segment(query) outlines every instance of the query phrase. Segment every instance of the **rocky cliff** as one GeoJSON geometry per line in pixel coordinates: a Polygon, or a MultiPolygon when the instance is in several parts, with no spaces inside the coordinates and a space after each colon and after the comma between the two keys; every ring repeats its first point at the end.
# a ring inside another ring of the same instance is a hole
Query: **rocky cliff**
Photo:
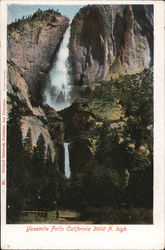
{"type": "Polygon", "coordinates": [[[40,101],[43,88],[45,86],[46,74],[49,69],[51,65],[52,60],[54,56],[65,31],[69,23],[69,19],[63,16],[59,12],[51,11],[44,11],[38,10],[33,16],[11,24],[8,27],[8,60],[12,61],[18,68],[21,76],[23,77],[27,84],[31,95],[39,102],[40,101]]]}
{"type": "MultiPolygon", "coordinates": [[[[36,107],[31,104],[30,98],[28,89],[27,84],[20,74],[18,68],[14,64],[8,63],[8,104],[8,117],[10,117],[10,113],[14,105],[16,105],[20,116],[21,116],[21,125],[22,135],[24,139],[27,134],[29,128],[31,129],[32,137],[32,142],[33,146],[35,146],[39,137],[40,133],[43,135],[46,144],[46,148],[50,146],[52,158],[53,160],[58,161],[59,157],[60,149],[59,150],[60,145],[63,145],[64,129],[64,125],[62,120],[57,113],[57,112],[47,105],[44,105],[36,107]]],[[[62,169],[62,165],[58,168],[62,169]]]]}
{"type": "Polygon", "coordinates": [[[69,141],[69,155],[71,175],[73,176],[78,173],[82,173],[85,171],[86,165],[87,167],[92,160],[93,160],[96,148],[95,147],[95,135],[96,125],[95,116],[93,113],[86,109],[87,108],[85,103],[80,103],[82,102],[74,101],[71,106],[62,110],[57,113],[63,118],[65,126],[65,141],[69,141]]]}
{"type": "Polygon", "coordinates": [[[64,162],[59,159],[63,159],[64,152],[63,148],[64,134],[64,124],[62,118],[58,115],[56,111],[47,105],[42,105],[41,95],[45,82],[47,70],[50,68],[52,59],[56,54],[59,44],[68,25],[69,19],[54,11],[38,11],[33,16],[11,24],[8,27],[8,83],[7,87],[8,93],[8,119],[13,106],[17,106],[17,109],[21,118],[21,127],[23,139],[26,135],[29,128],[31,129],[33,146],[35,146],[40,134],[42,134],[46,144],[46,148],[50,146],[52,158],[60,172],[64,174],[64,162]]]}
{"type": "Polygon", "coordinates": [[[73,20],[71,27],[70,52],[70,61],[73,75],[73,79],[77,85],[89,85],[94,82],[98,82],[116,77],[120,74],[131,74],[140,72],[145,68],[147,68],[153,64],[153,7],[150,5],[115,5],[88,5],[81,9],[73,20]]]}

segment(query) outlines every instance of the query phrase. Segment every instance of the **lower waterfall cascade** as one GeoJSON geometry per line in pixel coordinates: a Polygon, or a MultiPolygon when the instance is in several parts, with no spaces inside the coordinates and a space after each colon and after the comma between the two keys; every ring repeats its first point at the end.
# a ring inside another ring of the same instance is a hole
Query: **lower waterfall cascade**
{"type": "Polygon", "coordinates": [[[69,156],[69,152],[68,147],[69,143],[64,142],[64,152],[65,166],[65,175],[68,179],[70,176],[70,167],[69,156]]]}

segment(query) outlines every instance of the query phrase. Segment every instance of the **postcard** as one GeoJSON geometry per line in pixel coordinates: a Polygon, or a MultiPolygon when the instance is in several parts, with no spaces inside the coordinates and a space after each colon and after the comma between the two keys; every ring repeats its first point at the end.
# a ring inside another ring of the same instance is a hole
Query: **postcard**
{"type": "Polygon", "coordinates": [[[164,1],[54,1],[46,0],[35,1],[1,0],[1,172],[1,249],[8,249],[165,249],[164,235],[164,126],[164,1]]]}

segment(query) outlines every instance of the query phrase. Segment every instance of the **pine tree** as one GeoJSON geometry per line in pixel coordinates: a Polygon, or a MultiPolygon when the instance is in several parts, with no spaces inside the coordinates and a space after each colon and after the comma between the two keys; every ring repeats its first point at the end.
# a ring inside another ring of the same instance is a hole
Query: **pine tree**
{"type": "Polygon", "coordinates": [[[47,174],[50,172],[53,164],[52,161],[52,157],[50,145],[48,145],[47,148],[46,157],[45,172],[47,174]]]}
{"type": "Polygon", "coordinates": [[[25,208],[30,210],[33,202],[33,177],[32,172],[33,174],[32,156],[33,150],[32,141],[32,137],[31,128],[29,128],[27,132],[26,136],[23,140],[24,154],[25,154],[24,165],[26,169],[25,187],[25,198],[24,196],[25,204],[25,208]]]}
{"type": "Polygon", "coordinates": [[[47,181],[43,191],[43,203],[47,208],[48,210],[52,209],[54,205],[54,201],[56,200],[56,184],[57,186],[56,179],[56,170],[54,165],[52,161],[52,157],[50,145],[48,145],[47,150],[46,159],[45,174],[44,178],[45,177],[47,181]]]}
{"type": "Polygon", "coordinates": [[[25,150],[31,159],[32,155],[32,137],[31,128],[29,127],[25,138],[23,140],[23,145],[25,150]]]}
{"type": "Polygon", "coordinates": [[[45,145],[45,141],[43,136],[40,132],[36,145],[33,150],[32,163],[32,179],[31,188],[31,192],[33,195],[33,199],[32,204],[31,204],[33,208],[38,208],[42,209],[43,205],[42,204],[42,195],[45,184],[44,172],[45,168],[45,152],[46,148],[45,145]]]}
{"type": "Polygon", "coordinates": [[[45,141],[43,136],[40,132],[40,134],[37,141],[35,148],[34,146],[33,155],[33,166],[36,176],[42,176],[44,171],[45,161],[45,150],[46,152],[45,141]]]}
{"type": "Polygon", "coordinates": [[[7,126],[7,222],[10,223],[16,222],[24,206],[24,198],[25,182],[24,184],[25,179],[26,171],[24,163],[25,156],[23,147],[22,142],[22,134],[20,126],[20,117],[18,108],[14,106],[11,111],[10,115],[9,116],[9,120],[7,126]]]}

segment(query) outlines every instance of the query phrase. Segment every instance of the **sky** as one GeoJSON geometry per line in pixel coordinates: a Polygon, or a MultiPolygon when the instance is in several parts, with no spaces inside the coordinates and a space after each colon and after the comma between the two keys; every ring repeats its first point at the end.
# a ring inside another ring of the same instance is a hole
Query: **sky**
{"type": "Polygon", "coordinates": [[[26,5],[14,4],[10,4],[12,5],[8,5],[8,24],[14,21],[17,19],[21,18],[22,16],[26,16],[25,17],[32,14],[38,10],[39,8],[42,10],[46,10],[50,8],[51,9],[57,10],[57,8],[62,15],[66,15],[71,21],[75,15],[79,10],[79,9],[83,7],[85,5],[26,5]]]}

